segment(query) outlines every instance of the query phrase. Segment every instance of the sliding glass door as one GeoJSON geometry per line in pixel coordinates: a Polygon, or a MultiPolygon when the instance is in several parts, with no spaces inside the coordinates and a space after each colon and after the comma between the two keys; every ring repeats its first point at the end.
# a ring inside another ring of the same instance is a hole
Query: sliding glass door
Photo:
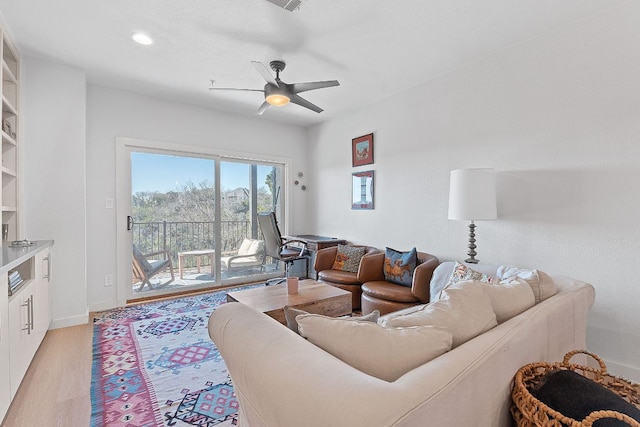
{"type": "Polygon", "coordinates": [[[257,219],[258,212],[274,211],[280,219],[283,206],[281,188],[284,165],[276,163],[251,161],[202,153],[186,152],[156,148],[130,146],[118,155],[127,157],[123,162],[129,165],[129,196],[123,208],[118,209],[119,215],[127,214],[127,240],[131,259],[130,288],[126,290],[128,300],[191,290],[259,281],[274,276],[279,267],[266,258],[257,219]]]}
{"type": "Polygon", "coordinates": [[[216,159],[152,152],[131,151],[131,215],[133,283],[134,294],[167,289],[181,289],[202,283],[213,284],[217,281],[215,265],[216,232],[215,221],[216,180],[216,159]]]}

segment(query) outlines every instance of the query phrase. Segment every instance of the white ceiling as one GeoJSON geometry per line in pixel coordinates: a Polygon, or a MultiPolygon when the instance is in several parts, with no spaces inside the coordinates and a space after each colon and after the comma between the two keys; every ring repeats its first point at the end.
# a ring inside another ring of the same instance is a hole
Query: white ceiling
{"type": "Polygon", "coordinates": [[[593,0],[304,0],[300,9],[290,12],[262,0],[0,0],[0,8],[24,56],[51,59],[85,70],[89,83],[132,91],[246,115],[254,115],[264,98],[261,93],[208,91],[212,78],[218,86],[261,89],[265,82],[249,61],[286,60],[287,68],[280,76],[287,83],[338,79],[341,86],[308,92],[301,95],[326,110],[319,114],[293,104],[281,108],[271,107],[261,118],[305,126],[324,120],[343,111],[358,108],[407,89],[506,48],[560,28],[624,1],[593,0]],[[152,46],[146,47],[132,43],[130,33],[143,30],[156,41],[152,46]]]}

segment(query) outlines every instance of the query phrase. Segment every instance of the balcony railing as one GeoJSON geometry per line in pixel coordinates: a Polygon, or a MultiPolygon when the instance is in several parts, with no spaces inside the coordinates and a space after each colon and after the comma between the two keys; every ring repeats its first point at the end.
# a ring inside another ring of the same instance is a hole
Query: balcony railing
{"type": "MultiPolygon", "coordinates": [[[[169,251],[173,264],[177,266],[179,252],[203,249],[215,249],[215,222],[193,222],[179,221],[175,222],[163,221],[162,222],[134,223],[132,228],[133,236],[133,242],[143,254],[160,251],[169,251]]],[[[244,238],[251,238],[251,223],[247,220],[242,221],[221,221],[221,254],[232,253],[238,249],[244,238]]],[[[184,260],[189,268],[189,262],[196,262],[189,258],[184,260]]]]}

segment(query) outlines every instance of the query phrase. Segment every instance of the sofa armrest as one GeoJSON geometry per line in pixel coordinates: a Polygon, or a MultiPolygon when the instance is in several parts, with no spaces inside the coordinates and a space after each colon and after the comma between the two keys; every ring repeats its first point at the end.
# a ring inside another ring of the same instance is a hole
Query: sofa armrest
{"type": "Polygon", "coordinates": [[[412,286],[412,294],[423,303],[428,303],[430,300],[430,284],[433,273],[435,269],[439,264],[439,259],[436,257],[430,254],[418,252],[418,259],[420,263],[414,271],[412,286]]]}
{"type": "Polygon", "coordinates": [[[377,252],[362,257],[359,268],[358,275],[358,282],[363,283],[374,281],[384,280],[384,272],[383,267],[385,255],[384,253],[377,252]]]}
{"type": "Polygon", "coordinates": [[[332,268],[336,256],[338,247],[336,246],[332,246],[317,251],[314,265],[314,269],[316,272],[316,276],[320,271],[333,269],[332,268]]]}

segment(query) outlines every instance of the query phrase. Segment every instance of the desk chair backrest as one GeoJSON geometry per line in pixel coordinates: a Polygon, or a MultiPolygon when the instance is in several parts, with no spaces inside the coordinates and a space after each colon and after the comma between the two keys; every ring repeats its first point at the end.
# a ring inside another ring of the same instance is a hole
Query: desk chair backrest
{"type": "Polygon", "coordinates": [[[280,259],[283,245],[283,240],[277,222],[276,217],[274,212],[267,213],[258,213],[258,222],[264,238],[264,245],[265,255],[276,259],[280,259]]]}

